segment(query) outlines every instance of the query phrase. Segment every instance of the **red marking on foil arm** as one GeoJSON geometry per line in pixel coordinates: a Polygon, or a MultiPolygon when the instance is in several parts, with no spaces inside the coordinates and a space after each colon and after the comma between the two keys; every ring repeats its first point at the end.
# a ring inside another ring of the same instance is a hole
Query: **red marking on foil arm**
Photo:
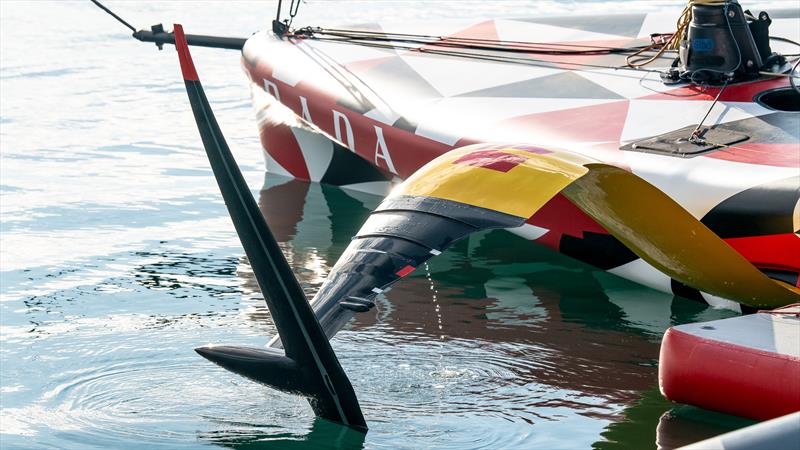
{"type": "Polygon", "coordinates": [[[190,54],[183,30],[182,25],[178,24],[174,24],[175,45],[178,52],[181,69],[184,80],[199,81],[199,79],[190,54]]]}
{"type": "Polygon", "coordinates": [[[409,274],[415,270],[415,267],[411,266],[412,265],[407,265],[395,273],[397,274],[396,275],[400,277],[404,277],[409,274]]]}

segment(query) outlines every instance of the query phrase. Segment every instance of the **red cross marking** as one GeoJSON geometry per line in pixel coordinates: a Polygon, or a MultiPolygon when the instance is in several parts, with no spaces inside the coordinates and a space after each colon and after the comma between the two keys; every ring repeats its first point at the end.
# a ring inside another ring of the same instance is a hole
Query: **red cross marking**
{"type": "MultiPolygon", "coordinates": [[[[525,161],[525,157],[492,149],[472,152],[457,159],[454,163],[470,165],[471,166],[481,167],[502,172],[507,172],[525,161]]],[[[515,146],[513,149],[526,151],[531,153],[540,154],[550,153],[550,151],[536,147],[528,146],[515,146]]]]}

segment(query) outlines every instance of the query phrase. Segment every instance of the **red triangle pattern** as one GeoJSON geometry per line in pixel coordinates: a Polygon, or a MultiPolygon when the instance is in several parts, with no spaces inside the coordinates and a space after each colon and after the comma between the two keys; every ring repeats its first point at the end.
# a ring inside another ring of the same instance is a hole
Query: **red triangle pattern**
{"type": "MultiPolygon", "coordinates": [[[[565,144],[572,142],[608,142],[619,143],[627,117],[629,104],[629,100],[620,100],[602,104],[520,116],[504,121],[498,125],[510,130],[523,130],[529,134],[533,131],[540,133],[543,139],[552,140],[556,139],[565,144]]],[[[552,100],[558,103],[558,98],[552,100]]]]}

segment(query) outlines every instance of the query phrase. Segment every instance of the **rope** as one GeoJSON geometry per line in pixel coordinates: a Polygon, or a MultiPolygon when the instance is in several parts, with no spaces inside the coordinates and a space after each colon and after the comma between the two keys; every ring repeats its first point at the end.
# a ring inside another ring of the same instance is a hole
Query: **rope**
{"type": "Polygon", "coordinates": [[[724,84],[717,94],[714,100],[706,112],[704,116],[692,132],[689,138],[689,141],[695,144],[699,144],[701,145],[706,144],[706,140],[701,137],[701,129],[705,121],[708,117],[724,91],[728,85],[727,79],[724,84]]]}
{"type": "Polygon", "coordinates": [[[365,30],[331,29],[315,27],[306,27],[294,31],[289,37],[355,45],[393,50],[403,50],[431,54],[500,62],[549,67],[560,65],[580,67],[662,73],[658,70],[636,69],[631,67],[583,63],[561,60],[544,60],[528,57],[511,56],[515,54],[535,54],[571,56],[619,54],[641,50],[644,46],[636,47],[610,47],[581,44],[551,43],[520,41],[504,41],[489,39],[438,36],[434,35],[378,32],[365,30]],[[487,53],[489,50],[496,54],[487,53]]]}
{"type": "Polygon", "coordinates": [[[112,11],[102,4],[97,0],[89,0],[110,15],[125,26],[131,30],[135,33],[138,30],[134,27],[126,21],[112,11]]]}
{"type": "Polygon", "coordinates": [[[432,48],[420,48],[412,46],[401,46],[383,43],[361,41],[353,42],[347,39],[324,38],[320,37],[312,37],[312,39],[325,42],[334,42],[393,50],[402,50],[415,51],[422,53],[466,58],[489,61],[546,67],[551,67],[562,65],[581,67],[620,70],[628,70],[638,72],[644,72],[661,73],[661,70],[649,69],[641,69],[624,66],[616,66],[582,63],[560,60],[554,60],[550,61],[532,58],[518,57],[503,55],[494,55],[483,53],[471,53],[467,51],[443,50],[432,48]]]}
{"type": "Polygon", "coordinates": [[[291,27],[293,21],[298,12],[300,6],[301,0],[291,0],[291,2],[289,8],[289,15],[290,17],[287,26],[291,27]]]}
{"type": "MultiPolygon", "coordinates": [[[[800,43],[799,43],[795,41],[784,37],[776,36],[769,36],[769,39],[787,43],[800,47],[800,43]]],[[[786,56],[791,56],[789,55],[783,55],[786,56]]]]}
{"type": "Polygon", "coordinates": [[[800,86],[797,85],[796,80],[800,78],[800,75],[795,74],[800,64],[800,58],[798,58],[791,69],[786,73],[782,73],[766,71],[759,71],[760,75],[776,77],[788,77],[791,86],[794,90],[800,94],[800,86]]]}
{"type": "Polygon", "coordinates": [[[643,49],[645,46],[629,47],[614,47],[579,44],[547,43],[523,41],[505,41],[490,39],[438,36],[434,35],[378,32],[363,30],[359,30],[312,27],[305,27],[294,32],[293,37],[326,40],[338,39],[343,42],[347,41],[354,44],[377,42],[393,42],[417,45],[433,45],[439,47],[449,47],[473,50],[485,50],[502,52],[557,55],[598,55],[627,53],[643,49]]]}

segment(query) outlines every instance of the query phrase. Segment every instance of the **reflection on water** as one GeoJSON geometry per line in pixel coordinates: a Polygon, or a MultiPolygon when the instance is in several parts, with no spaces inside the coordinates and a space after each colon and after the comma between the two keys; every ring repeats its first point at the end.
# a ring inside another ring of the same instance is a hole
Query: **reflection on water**
{"type": "MultiPolygon", "coordinates": [[[[2,2],[0,134],[0,229],[0,445],[4,448],[195,448],[199,446],[277,448],[588,448],[617,449],[668,448],[745,425],[741,420],[673,406],[657,393],[657,363],[660,336],[670,324],[723,317],[730,314],[643,288],[537,247],[502,230],[474,235],[433,260],[380,297],[374,310],[360,315],[332,343],[354,385],[371,428],[366,437],[314,418],[306,402],[239,378],[197,356],[192,349],[206,343],[263,346],[276,332],[213,181],[199,142],[172,49],[161,52],[134,42],[88,3],[47,3],[48,14],[41,14],[42,2],[2,2]],[[48,31],[22,44],[12,38],[42,27],[48,31]]],[[[198,48],[194,54],[210,99],[250,186],[264,186],[255,196],[308,296],[314,293],[379,197],[264,174],[245,79],[238,73],[239,55],[198,48]]],[[[160,3],[157,8],[130,2],[122,5],[137,23],[184,18],[199,32],[235,35],[263,28],[264,4],[203,2],[201,7],[187,7],[185,2],[160,3]]],[[[379,19],[375,12],[348,4],[318,2],[304,11],[310,24],[379,19]]],[[[403,1],[391,14],[408,19],[453,14],[452,3],[410,9],[403,1]]],[[[517,13],[519,2],[505,9],[491,1],[459,9],[477,17],[517,13]]]]}
{"type": "MultiPolygon", "coordinates": [[[[93,446],[133,446],[140,442],[181,447],[204,443],[236,448],[342,447],[527,448],[647,448],[658,443],[666,448],[743,425],[726,419],[714,427],[674,414],[655,388],[660,334],[670,324],[726,314],[686,300],[666,296],[592,269],[499,230],[465,239],[383,295],[374,311],[362,314],[333,340],[335,347],[357,391],[372,428],[366,438],[313,417],[304,401],[249,382],[215,367],[193,354],[192,347],[209,342],[263,345],[274,331],[246,260],[238,248],[189,253],[175,249],[138,251],[113,257],[125,270],[95,283],[19,299],[24,307],[4,317],[4,441],[21,445],[26,435],[53,446],[87,441],[93,446]]],[[[317,289],[379,197],[268,175],[258,203],[309,296],[317,289]]],[[[51,276],[37,269],[27,272],[34,278],[51,276]]],[[[72,276],[63,270],[55,278],[72,276]]]]}
{"type": "Polygon", "coordinates": [[[657,443],[659,449],[669,449],[684,445],[689,442],[695,442],[729,432],[734,429],[743,428],[757,423],[751,420],[713,412],[690,406],[681,406],[670,409],[660,417],[657,429],[657,443]]]}
{"type": "MultiPolygon", "coordinates": [[[[376,311],[357,316],[350,330],[336,339],[358,347],[358,353],[341,355],[369,417],[379,422],[365,441],[369,446],[384,427],[402,427],[407,435],[424,438],[427,446],[451,447],[539,446],[574,448],[577,441],[599,448],[650,448],[657,443],[667,449],[725,430],[708,428],[700,418],[694,434],[657,424],[662,416],[670,417],[671,404],[662,398],[655,387],[660,335],[669,325],[728,313],[708,310],[705,306],[648,290],[580,264],[502,232],[490,232],[463,241],[431,262],[427,272],[419,270],[386,294],[376,311]],[[458,422],[456,429],[466,430],[465,441],[439,441],[441,428],[458,422]],[[419,420],[419,414],[432,414],[429,420],[419,420]]],[[[328,270],[377,200],[334,188],[292,181],[269,176],[260,197],[262,210],[294,262],[312,263],[323,255],[324,270],[328,270]]],[[[743,424],[730,420],[726,430],[743,424]]],[[[306,438],[314,443],[315,430],[306,438]]],[[[316,288],[311,278],[303,281],[316,288]]]]}

